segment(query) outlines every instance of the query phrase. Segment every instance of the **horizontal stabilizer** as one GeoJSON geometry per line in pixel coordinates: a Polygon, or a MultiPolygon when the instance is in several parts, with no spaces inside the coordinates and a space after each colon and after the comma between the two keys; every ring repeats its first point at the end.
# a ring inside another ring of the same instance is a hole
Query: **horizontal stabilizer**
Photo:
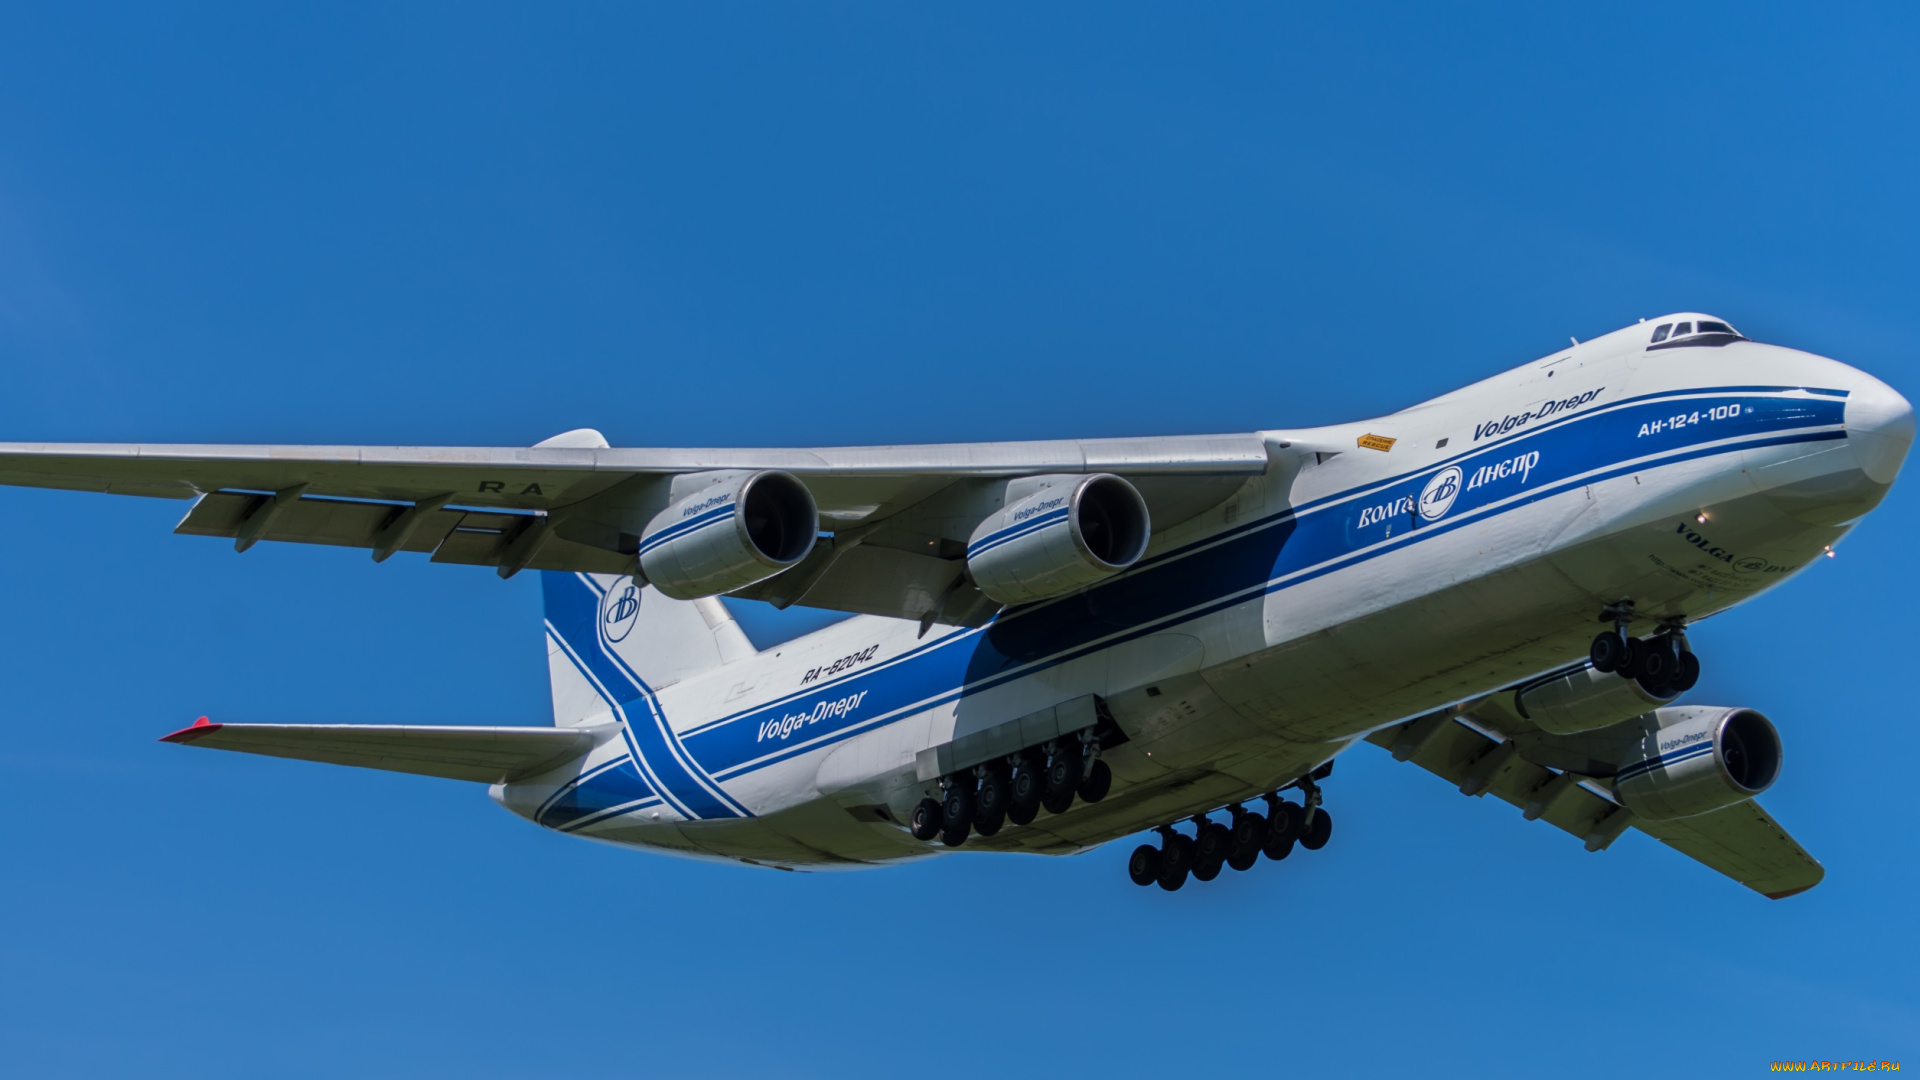
{"type": "Polygon", "coordinates": [[[213,723],[202,717],[196,724],[163,737],[162,741],[219,749],[487,783],[507,781],[539,773],[588,752],[597,740],[593,731],[577,728],[452,726],[231,724],[213,723]]]}

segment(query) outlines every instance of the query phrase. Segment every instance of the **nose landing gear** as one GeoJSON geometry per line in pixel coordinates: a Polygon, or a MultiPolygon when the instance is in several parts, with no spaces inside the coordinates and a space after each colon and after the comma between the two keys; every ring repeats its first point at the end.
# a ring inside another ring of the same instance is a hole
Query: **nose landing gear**
{"type": "Polygon", "coordinates": [[[1684,617],[1661,621],[1652,637],[1635,639],[1629,635],[1628,626],[1634,615],[1632,603],[1610,605],[1603,611],[1602,620],[1614,622],[1614,628],[1597,635],[1590,646],[1589,659],[1595,670],[1636,680],[1649,693],[1657,697],[1673,697],[1690,689],[1698,682],[1701,664],[1686,640],[1684,617]]]}

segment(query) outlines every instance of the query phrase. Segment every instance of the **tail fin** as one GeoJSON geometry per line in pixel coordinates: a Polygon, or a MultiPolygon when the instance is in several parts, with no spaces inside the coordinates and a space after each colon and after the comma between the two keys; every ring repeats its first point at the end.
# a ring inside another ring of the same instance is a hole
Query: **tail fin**
{"type": "Polygon", "coordinates": [[[734,620],[716,598],[676,601],[625,577],[546,571],[542,575],[555,725],[575,726],[607,712],[611,699],[620,703],[756,653],[734,620]]]}

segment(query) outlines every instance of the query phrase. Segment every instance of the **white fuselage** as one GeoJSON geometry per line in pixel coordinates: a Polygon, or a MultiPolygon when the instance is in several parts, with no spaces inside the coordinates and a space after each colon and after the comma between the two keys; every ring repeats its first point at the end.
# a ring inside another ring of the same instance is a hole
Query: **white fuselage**
{"type": "Polygon", "coordinates": [[[964,849],[1065,853],[1273,790],[1324,763],[1372,730],[1498,689],[1583,656],[1605,604],[1631,600],[1643,632],[1662,619],[1707,617],[1772,587],[1816,559],[1884,496],[1912,439],[1911,409],[1887,386],[1834,360],[1753,342],[1648,351],[1645,326],[1627,328],[1384,418],[1312,430],[1266,433],[1272,465],[1221,505],[1156,535],[1145,558],[1129,570],[1068,597],[1009,610],[978,630],[862,616],[658,690],[651,743],[614,723],[589,757],[530,781],[493,788],[502,805],[550,827],[601,840],[788,867],[875,864],[950,850],[914,839],[901,824],[931,788],[916,763],[921,751],[1088,694],[1103,698],[1127,741],[1104,754],[1116,777],[1110,797],[969,842],[964,849]]]}

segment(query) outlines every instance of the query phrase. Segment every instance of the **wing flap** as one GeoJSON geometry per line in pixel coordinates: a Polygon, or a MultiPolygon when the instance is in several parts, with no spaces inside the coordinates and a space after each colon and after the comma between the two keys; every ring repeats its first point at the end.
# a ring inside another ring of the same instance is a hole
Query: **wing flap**
{"type": "Polygon", "coordinates": [[[598,737],[593,730],[577,728],[378,725],[213,724],[204,717],[194,725],[163,737],[162,741],[200,747],[488,783],[508,781],[537,774],[590,751],[598,737]]]}

